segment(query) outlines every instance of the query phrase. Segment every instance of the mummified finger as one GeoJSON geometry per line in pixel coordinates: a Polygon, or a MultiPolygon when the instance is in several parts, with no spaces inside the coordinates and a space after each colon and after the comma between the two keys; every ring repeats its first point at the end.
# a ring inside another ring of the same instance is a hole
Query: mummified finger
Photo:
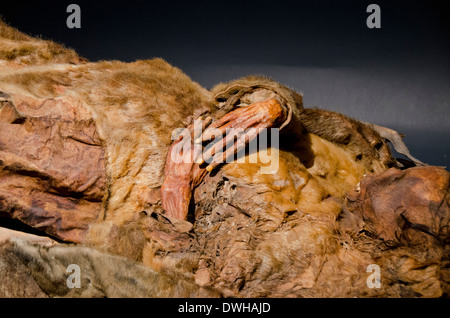
{"type": "Polygon", "coordinates": [[[244,148],[247,143],[256,138],[261,128],[269,128],[275,126],[278,122],[283,121],[286,116],[284,109],[276,99],[271,99],[234,110],[216,122],[211,124],[211,119],[202,119],[202,130],[209,125],[201,136],[197,137],[197,122],[187,128],[188,132],[184,131],[179,139],[172,144],[165,164],[165,179],[161,191],[162,202],[167,214],[180,219],[186,219],[193,188],[200,183],[206,172],[210,171],[228,158],[244,148]],[[212,160],[205,170],[200,167],[195,163],[202,150],[201,141],[210,140],[217,137],[221,137],[231,128],[236,128],[237,135],[233,133],[220,139],[208,149],[207,158],[212,160]],[[228,148],[225,152],[221,152],[224,148],[228,148]],[[256,129],[248,129],[252,127],[256,129]]]}
{"type": "Polygon", "coordinates": [[[200,116],[194,123],[192,130],[193,141],[194,140],[195,140],[201,136],[201,135],[205,130],[211,123],[212,122],[212,118],[208,116],[204,120],[202,116],[200,116]],[[198,121],[201,121],[201,125],[197,124],[200,122],[198,121]]]}
{"type": "Polygon", "coordinates": [[[221,153],[227,148],[231,147],[235,142],[238,137],[244,133],[244,129],[228,129],[226,134],[225,137],[220,139],[214,143],[210,144],[205,150],[203,154],[202,160],[202,164],[204,162],[210,163],[211,160],[216,154],[221,153]]]}
{"type": "Polygon", "coordinates": [[[211,124],[207,130],[202,134],[201,138],[197,138],[194,142],[199,143],[203,141],[208,141],[226,133],[227,129],[232,128],[241,128],[245,129],[264,122],[270,127],[274,126],[285,119],[286,115],[285,111],[278,100],[274,99],[270,99],[265,101],[255,103],[246,107],[239,108],[230,112],[219,120],[211,124]]]}
{"type": "Polygon", "coordinates": [[[221,150],[225,149],[234,138],[242,133],[243,130],[260,125],[265,128],[269,128],[275,126],[286,118],[285,110],[276,99],[271,99],[261,102],[255,103],[247,107],[239,108],[229,113],[215,123],[211,124],[207,130],[203,133],[201,138],[196,138],[196,143],[199,142],[214,139],[215,144],[209,146],[203,156],[203,158],[196,158],[196,162],[200,164],[207,162],[221,150]],[[225,135],[226,133],[226,138],[219,138],[225,135]]]}
{"type": "Polygon", "coordinates": [[[241,150],[245,148],[246,145],[256,138],[261,131],[265,128],[265,124],[261,124],[256,127],[250,128],[243,134],[238,137],[236,142],[230,147],[226,151],[217,153],[209,164],[206,168],[206,171],[210,172],[219,165],[224,162],[232,161],[234,159],[234,155],[241,150]]]}

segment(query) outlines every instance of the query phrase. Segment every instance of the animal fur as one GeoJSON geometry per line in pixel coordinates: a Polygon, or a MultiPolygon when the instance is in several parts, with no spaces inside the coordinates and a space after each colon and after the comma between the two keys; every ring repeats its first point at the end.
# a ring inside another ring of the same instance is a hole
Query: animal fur
{"type": "Polygon", "coordinates": [[[196,116],[212,107],[208,92],[192,81],[179,70],[160,59],[149,61],[140,61],[130,64],[118,62],[104,62],[73,66],[65,64],[30,68],[4,72],[0,76],[0,90],[14,96],[15,93],[41,99],[58,98],[69,95],[82,103],[83,107],[90,111],[106,150],[106,162],[108,183],[104,201],[104,213],[101,217],[101,221],[113,221],[118,224],[122,224],[130,220],[136,212],[144,209],[145,200],[149,190],[161,186],[163,178],[163,169],[167,150],[171,142],[171,133],[174,129],[186,126],[188,117],[196,116]]]}
{"type": "MultiPolygon", "coordinates": [[[[185,126],[189,123],[188,118],[194,118],[201,114],[214,112],[218,110],[213,103],[212,94],[193,82],[178,69],[171,66],[159,58],[151,61],[138,61],[133,63],[111,62],[88,63],[83,65],[56,65],[29,67],[25,69],[5,71],[0,76],[0,90],[12,95],[17,94],[43,99],[69,96],[79,101],[91,113],[106,150],[106,163],[108,183],[104,201],[104,212],[101,217],[100,232],[111,220],[114,224],[123,225],[132,219],[136,212],[145,209],[147,197],[151,189],[159,188],[162,184],[164,162],[174,129],[185,126]]],[[[302,111],[300,95],[283,88],[283,94],[288,99],[287,104],[293,113],[290,125],[298,128],[300,124],[298,113],[302,111]]],[[[102,238],[92,243],[101,245],[106,241],[102,238]]],[[[280,85],[267,79],[258,78],[263,82],[280,85]]],[[[365,145],[361,141],[355,148],[365,145]]]]}
{"type": "Polygon", "coordinates": [[[4,63],[16,68],[27,65],[39,65],[53,63],[68,63],[77,64],[86,61],[86,59],[79,57],[75,51],[52,41],[34,38],[19,31],[8,25],[0,19],[0,69],[4,63]]]}
{"type": "MultiPolygon", "coordinates": [[[[3,250],[14,252],[12,259],[18,259],[26,263],[31,275],[25,277],[33,277],[43,292],[50,297],[81,297],[85,298],[100,297],[107,297],[111,298],[124,297],[198,297],[219,296],[216,292],[200,287],[194,283],[193,279],[174,272],[156,272],[144,266],[132,262],[125,258],[101,253],[96,250],[82,247],[56,246],[51,247],[28,243],[20,240],[13,240],[12,246],[4,245],[3,250]],[[80,288],[72,288],[67,284],[68,276],[68,267],[71,263],[80,266],[80,288]]],[[[16,282],[17,286],[23,282],[16,282]]]]}
{"type": "MultiPolygon", "coordinates": [[[[198,285],[224,290],[229,296],[377,296],[377,291],[366,290],[361,274],[368,263],[381,259],[390,266],[384,274],[396,288],[387,287],[378,294],[385,296],[415,295],[413,291],[425,289],[404,287],[400,282],[419,282],[419,277],[408,278],[404,268],[390,273],[389,269],[400,265],[391,260],[404,257],[412,259],[406,269],[441,260],[442,250],[437,250],[430,259],[403,246],[397,253],[376,254],[382,245],[381,241],[353,238],[340,228],[341,207],[347,191],[356,186],[364,174],[383,171],[396,164],[384,139],[370,126],[339,114],[323,110],[303,108],[301,94],[267,78],[253,76],[222,84],[208,91],[190,79],[178,69],[159,59],[127,63],[107,61],[74,65],[56,55],[33,66],[26,66],[28,53],[9,59],[8,52],[2,54],[9,64],[0,71],[0,90],[14,98],[20,96],[43,100],[67,97],[77,101],[93,118],[106,154],[107,185],[103,200],[103,211],[98,221],[92,226],[85,244],[93,248],[77,246],[43,248],[16,242],[15,250],[21,259],[30,262],[29,268],[41,287],[51,296],[114,296],[136,295],[119,292],[116,273],[123,273],[122,282],[133,275],[141,280],[128,286],[145,296],[188,296],[198,291],[198,285]],[[185,126],[201,114],[209,114],[216,118],[236,107],[242,107],[269,97],[278,98],[290,115],[282,127],[282,141],[280,148],[281,169],[274,175],[258,175],[261,164],[228,164],[206,178],[196,191],[196,223],[190,224],[165,218],[156,194],[163,181],[163,168],[173,130],[185,126]],[[68,261],[83,264],[89,273],[84,282],[90,286],[86,291],[69,291],[60,285],[64,277],[65,265],[68,261]],[[188,275],[178,290],[173,278],[188,275]],[[144,282],[157,282],[157,290],[148,289],[144,282]],[[96,274],[101,269],[105,269],[105,274],[96,274]],[[364,250],[370,244],[371,253],[364,250]],[[145,267],[132,262],[144,263],[145,267]]],[[[424,269],[437,285],[438,268],[424,269]]],[[[434,288],[420,295],[429,296],[443,295],[442,289],[434,288]]],[[[38,40],[23,38],[36,46],[41,45],[38,40]]],[[[1,41],[9,42],[9,34],[1,41]]]]}

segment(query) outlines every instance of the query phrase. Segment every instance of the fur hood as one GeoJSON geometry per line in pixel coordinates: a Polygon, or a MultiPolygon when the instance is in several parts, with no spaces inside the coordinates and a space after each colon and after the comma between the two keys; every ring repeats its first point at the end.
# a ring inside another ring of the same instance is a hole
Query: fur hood
{"type": "Polygon", "coordinates": [[[245,77],[225,83],[221,83],[215,86],[211,91],[216,105],[219,109],[217,116],[220,117],[237,107],[244,106],[270,98],[275,98],[279,100],[283,106],[287,108],[288,114],[286,121],[281,125],[280,130],[292,122],[292,118],[298,118],[303,109],[302,94],[298,93],[291,89],[265,76],[254,75],[245,77]]]}

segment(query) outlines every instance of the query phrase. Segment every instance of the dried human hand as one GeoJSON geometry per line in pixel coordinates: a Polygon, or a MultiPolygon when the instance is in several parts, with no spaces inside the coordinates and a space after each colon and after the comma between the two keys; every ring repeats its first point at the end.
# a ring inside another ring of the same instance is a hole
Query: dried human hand
{"type": "Polygon", "coordinates": [[[201,168],[193,160],[202,150],[201,145],[194,144],[194,140],[211,122],[211,118],[209,117],[204,120],[200,118],[195,121],[194,124],[183,130],[179,137],[175,140],[169,149],[165,166],[165,178],[161,190],[161,195],[162,205],[168,215],[178,219],[185,220],[187,216],[193,188],[198,185],[206,174],[206,170],[201,168]]]}
{"type": "Polygon", "coordinates": [[[262,129],[275,127],[286,120],[286,111],[277,99],[269,99],[251,105],[234,110],[212,124],[210,118],[197,120],[180,134],[169,149],[165,167],[165,178],[161,190],[162,205],[167,215],[186,221],[193,190],[202,180],[205,175],[221,163],[228,157],[236,153],[256,137],[262,129]],[[210,142],[203,152],[202,142],[210,142]],[[208,162],[207,168],[202,168],[203,162],[208,162]]]}
{"type": "Polygon", "coordinates": [[[195,142],[197,144],[207,141],[211,141],[206,150],[198,155],[195,161],[200,164],[208,161],[207,172],[211,171],[220,164],[243,148],[256,137],[264,129],[274,127],[284,122],[287,116],[286,110],[277,99],[269,99],[264,101],[255,103],[246,107],[242,107],[230,112],[219,120],[211,124],[195,142]]]}

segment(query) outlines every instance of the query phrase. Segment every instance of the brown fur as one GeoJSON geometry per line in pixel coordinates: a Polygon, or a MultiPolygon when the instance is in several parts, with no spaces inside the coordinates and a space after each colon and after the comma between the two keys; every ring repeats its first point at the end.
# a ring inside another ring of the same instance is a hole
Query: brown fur
{"type": "Polygon", "coordinates": [[[290,147],[290,151],[299,152],[297,148],[302,146],[296,144],[296,140],[300,139],[304,131],[314,134],[324,139],[339,145],[351,153],[354,161],[361,161],[369,172],[380,172],[391,166],[395,167],[396,163],[391,154],[390,149],[386,142],[372,126],[338,113],[320,109],[307,109],[303,107],[302,95],[294,90],[263,76],[249,76],[231,82],[218,84],[212,90],[216,103],[221,108],[218,113],[229,111],[238,106],[242,107],[269,98],[277,98],[288,109],[288,118],[281,126],[285,145],[288,143],[295,144],[290,147]],[[271,91],[274,95],[267,94],[271,91]]]}
{"type": "Polygon", "coordinates": [[[265,165],[259,162],[245,165],[232,163],[225,166],[214,176],[208,176],[195,192],[197,205],[197,220],[192,229],[156,213],[142,213],[126,226],[116,228],[116,236],[108,238],[126,250],[127,259],[140,254],[135,246],[143,246],[142,259],[147,269],[121,258],[109,256],[90,249],[74,247],[53,247],[46,249],[20,244],[16,248],[20,257],[32,263],[28,266],[32,275],[47,294],[69,297],[116,296],[186,296],[191,297],[201,295],[218,296],[217,290],[226,296],[245,297],[437,297],[448,294],[448,284],[445,280],[448,249],[438,245],[409,245],[400,241],[388,242],[375,237],[375,233],[367,231],[363,220],[343,209],[343,197],[358,181],[365,170],[361,162],[355,162],[347,151],[314,135],[308,135],[316,164],[307,168],[290,152],[280,151],[280,169],[274,174],[262,174],[260,168],[265,165]],[[64,267],[71,263],[80,264],[86,272],[86,279],[97,283],[90,285],[83,281],[83,289],[74,291],[66,289],[64,267]],[[366,270],[371,263],[381,266],[381,288],[371,289],[365,284],[369,274],[366,270]],[[181,279],[174,290],[173,278],[181,279]],[[44,270],[49,264],[56,267],[51,271],[44,270]],[[150,281],[157,290],[145,287],[150,281]],[[194,282],[207,288],[198,289],[194,282]]]}
{"type": "Polygon", "coordinates": [[[308,168],[292,153],[280,150],[280,166],[275,174],[262,174],[260,169],[263,164],[259,163],[245,165],[233,163],[224,166],[221,173],[212,179],[208,179],[195,191],[199,209],[196,226],[199,243],[205,246],[203,258],[208,259],[208,267],[213,274],[210,283],[228,296],[263,297],[322,297],[351,296],[368,290],[365,286],[365,281],[356,281],[363,271],[364,256],[355,251],[351,261],[345,258],[336,232],[338,226],[337,219],[341,211],[342,198],[358,181],[367,171],[360,162],[355,162],[349,154],[339,147],[314,135],[307,135],[304,140],[311,149],[311,154],[314,158],[314,164],[308,168]],[[337,288],[335,282],[323,282],[334,286],[330,289],[318,283],[323,270],[334,271],[337,279],[347,278],[349,284],[341,289],[337,288]],[[358,287],[354,286],[354,290],[348,287],[357,282],[358,287]],[[223,183],[220,192],[217,185],[223,183]],[[341,267],[345,261],[347,267],[341,267]]]}
{"type": "MultiPolygon", "coordinates": [[[[106,149],[106,163],[108,183],[104,201],[104,211],[98,225],[92,227],[91,244],[103,246],[106,241],[104,237],[108,231],[104,227],[108,228],[115,224],[121,226],[131,221],[136,213],[146,207],[148,192],[161,186],[163,178],[163,169],[167,150],[171,142],[171,133],[175,128],[187,126],[189,119],[204,113],[216,113],[217,109],[212,102],[212,94],[193,82],[178,69],[159,59],[149,61],[139,61],[134,63],[110,62],[90,63],[83,65],[55,65],[31,67],[21,70],[7,71],[0,75],[0,90],[12,94],[16,93],[37,98],[57,98],[61,96],[71,96],[83,103],[84,107],[90,111],[96,123],[97,129],[106,149]]],[[[308,121],[301,117],[302,111],[301,96],[282,85],[261,77],[251,77],[236,82],[240,84],[253,85],[255,81],[261,81],[264,85],[264,89],[274,89],[284,101],[286,106],[293,111],[286,129],[295,137],[301,129],[300,117],[308,125],[308,121]]],[[[371,158],[377,155],[376,151],[370,152],[370,144],[361,137],[361,141],[351,145],[357,151],[366,151],[365,156],[371,158]]],[[[334,123],[329,118],[328,123],[332,126],[340,126],[350,120],[345,119],[334,123]]],[[[329,134],[325,138],[331,141],[340,141],[340,136],[329,134]]],[[[356,127],[348,127],[348,133],[354,131],[356,127]]],[[[246,95],[242,94],[241,99],[245,102],[246,95]]],[[[219,86],[213,90],[216,92],[223,86],[219,86]]],[[[234,82],[226,85],[235,86],[234,82]]]]}
{"type": "Polygon", "coordinates": [[[384,170],[388,167],[395,166],[395,161],[392,156],[389,147],[386,142],[376,131],[366,124],[338,113],[320,109],[306,109],[300,115],[302,123],[307,131],[333,142],[347,150],[352,156],[354,161],[360,161],[368,168],[370,172],[380,172],[384,170]]]}
{"type": "MultiPolygon", "coordinates": [[[[387,242],[377,237],[377,233],[369,230],[363,219],[346,213],[345,197],[366,171],[362,162],[354,161],[349,151],[310,134],[312,153],[315,158],[313,167],[306,167],[291,153],[280,151],[280,167],[276,174],[260,174],[261,163],[242,165],[230,163],[213,180],[209,179],[195,191],[199,207],[197,234],[210,265],[211,283],[228,295],[251,297],[409,297],[415,296],[437,297],[448,293],[445,265],[448,258],[448,248],[432,241],[425,244],[409,244],[413,240],[387,242]],[[369,289],[365,283],[369,275],[366,271],[368,264],[376,264],[381,267],[382,285],[381,289],[369,289]],[[345,227],[348,217],[354,217],[352,225],[345,227]]],[[[412,233],[416,237],[421,233],[412,233]]]]}
{"type": "MultiPolygon", "coordinates": [[[[37,67],[14,71],[4,72],[0,77],[0,90],[39,98],[56,98],[69,95],[80,101],[91,113],[96,123],[97,129],[106,149],[106,163],[108,184],[104,202],[104,212],[100,220],[122,225],[131,220],[135,214],[145,208],[145,199],[150,190],[161,186],[165,159],[171,140],[171,132],[176,128],[187,126],[189,119],[211,109],[212,105],[209,93],[191,80],[179,70],[160,59],[141,61],[129,64],[118,62],[110,62],[90,63],[78,66],[64,65],[37,67]]],[[[105,241],[103,237],[94,243],[102,245],[105,241]]]]}
{"type": "Polygon", "coordinates": [[[289,125],[288,133],[292,133],[301,129],[301,125],[299,121],[299,115],[303,110],[303,106],[302,95],[294,90],[267,77],[254,75],[245,77],[225,83],[218,84],[210,90],[214,96],[215,103],[220,109],[217,113],[218,117],[222,116],[234,108],[245,106],[272,98],[276,98],[287,110],[287,118],[280,128],[281,129],[289,125]]]}
{"type": "Polygon", "coordinates": [[[416,290],[425,291],[421,295],[439,295],[443,291],[434,287],[429,290],[404,286],[398,281],[417,282],[421,275],[408,278],[406,271],[424,264],[427,275],[437,278],[437,268],[428,269],[430,262],[440,260],[441,249],[429,257],[403,247],[396,252],[382,253],[382,242],[353,236],[340,227],[341,210],[345,194],[367,173],[384,171],[394,163],[386,143],[371,127],[343,115],[323,110],[303,109],[301,95],[278,83],[263,77],[250,77],[219,85],[209,92],[191,80],[178,69],[159,59],[129,63],[110,61],[80,65],[58,64],[40,65],[20,69],[8,68],[0,72],[0,90],[12,96],[21,95],[44,100],[69,96],[81,103],[90,112],[106,151],[106,164],[108,183],[102,216],[92,228],[86,244],[114,254],[125,256],[127,260],[82,247],[43,249],[18,244],[16,252],[24,259],[32,262],[30,267],[38,277],[53,255],[60,270],[53,276],[37,278],[51,296],[103,296],[95,288],[83,294],[52,288],[51,282],[62,280],[62,264],[67,261],[80,262],[91,268],[107,268],[103,276],[90,276],[94,282],[98,280],[107,295],[121,295],[114,286],[110,290],[105,282],[113,283],[117,272],[133,275],[145,281],[161,280],[157,290],[143,291],[143,295],[188,295],[199,288],[191,283],[196,274],[197,281],[235,296],[392,296],[415,295],[416,290]],[[274,174],[265,175],[258,172],[262,164],[228,164],[206,178],[196,191],[196,220],[191,229],[164,218],[157,197],[153,201],[153,193],[162,185],[164,164],[173,129],[187,125],[192,119],[203,113],[209,113],[216,117],[236,107],[245,106],[275,94],[290,114],[283,128],[284,136],[280,151],[280,169],[274,174]],[[380,291],[365,288],[365,268],[369,263],[387,263],[388,270],[382,274],[392,283],[380,291]],[[170,293],[176,284],[166,273],[177,278],[180,272],[189,277],[178,291],[170,293]],[[404,266],[391,260],[411,256],[412,261],[404,266]],[[131,263],[129,259],[146,264],[147,268],[131,263]],[[144,216],[138,213],[143,210],[148,211],[144,216]]]}
{"type": "Polygon", "coordinates": [[[58,44],[52,41],[34,38],[23,33],[9,26],[0,19],[0,70],[4,65],[1,60],[5,61],[9,67],[20,67],[30,65],[39,65],[53,63],[74,63],[72,64],[82,63],[86,61],[85,59],[79,57],[74,50],[65,47],[64,45],[58,44]]]}
{"type": "MultiPolygon", "coordinates": [[[[24,261],[28,270],[26,278],[33,284],[37,284],[39,288],[34,287],[39,293],[35,296],[42,297],[46,295],[53,297],[110,297],[114,298],[121,297],[204,297],[218,296],[219,294],[207,288],[202,288],[196,285],[191,277],[182,275],[176,272],[156,272],[144,266],[134,263],[126,258],[105,254],[90,248],[70,246],[55,246],[51,247],[28,243],[24,241],[14,240],[12,245],[9,243],[0,248],[5,253],[12,254],[9,259],[21,266],[24,261]],[[69,288],[67,284],[68,273],[67,269],[70,264],[77,264],[80,268],[81,288],[69,288]]],[[[24,288],[22,281],[15,281],[12,285],[24,288]]],[[[19,273],[23,275],[24,270],[19,273]]]]}

